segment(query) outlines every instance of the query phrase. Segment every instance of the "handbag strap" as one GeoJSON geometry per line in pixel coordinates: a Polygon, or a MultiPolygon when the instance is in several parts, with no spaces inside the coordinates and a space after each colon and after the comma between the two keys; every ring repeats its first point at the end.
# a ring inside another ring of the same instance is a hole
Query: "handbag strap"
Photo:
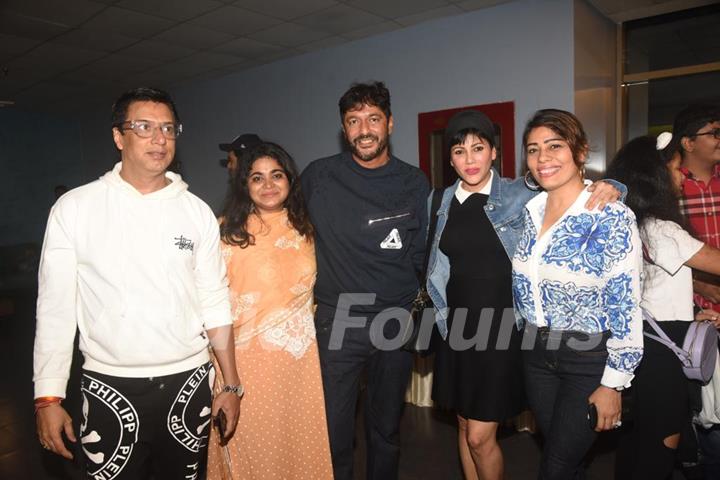
{"type": "Polygon", "coordinates": [[[644,335],[665,345],[673,351],[683,365],[687,367],[691,366],[690,354],[684,350],[671,340],[658,324],[649,311],[643,308],[643,317],[658,335],[653,335],[644,331],[644,335]]]}
{"type": "Polygon", "coordinates": [[[430,211],[428,237],[427,237],[423,267],[420,279],[421,288],[425,285],[430,253],[436,230],[437,224],[437,215],[441,202],[444,189],[434,189],[432,193],[432,198],[430,211]]]}

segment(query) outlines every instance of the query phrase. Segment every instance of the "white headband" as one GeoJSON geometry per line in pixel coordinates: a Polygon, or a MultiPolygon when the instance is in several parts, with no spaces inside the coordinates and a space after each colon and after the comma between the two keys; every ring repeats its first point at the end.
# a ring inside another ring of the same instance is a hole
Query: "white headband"
{"type": "Polygon", "coordinates": [[[672,134],[666,131],[659,134],[656,141],[656,149],[658,150],[662,150],[666,148],[669,144],[672,139],[672,134]]]}

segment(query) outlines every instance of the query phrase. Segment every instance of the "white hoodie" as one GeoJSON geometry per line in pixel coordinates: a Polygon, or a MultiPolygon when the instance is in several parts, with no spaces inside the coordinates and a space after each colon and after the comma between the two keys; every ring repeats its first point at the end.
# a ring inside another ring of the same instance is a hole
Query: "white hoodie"
{"type": "Polygon", "coordinates": [[[40,263],[34,362],[35,396],[64,396],[70,369],[76,325],[79,330],[85,369],[118,377],[149,377],[173,374],[194,368],[209,360],[206,330],[231,323],[226,273],[219,247],[219,228],[211,209],[199,198],[190,193],[179,175],[168,172],[169,186],[144,196],[120,177],[121,162],[98,180],[75,189],[62,196],[50,211],[40,263]]]}

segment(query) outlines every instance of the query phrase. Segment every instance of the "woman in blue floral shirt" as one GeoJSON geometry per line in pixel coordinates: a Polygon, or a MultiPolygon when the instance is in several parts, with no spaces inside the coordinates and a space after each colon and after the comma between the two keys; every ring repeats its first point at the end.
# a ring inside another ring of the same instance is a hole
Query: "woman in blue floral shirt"
{"type": "Polygon", "coordinates": [[[578,119],[569,112],[549,109],[538,111],[527,125],[523,137],[529,172],[544,191],[526,204],[524,230],[513,259],[513,290],[516,313],[520,322],[525,324],[525,339],[523,355],[528,399],[545,439],[540,475],[543,479],[572,479],[581,474],[583,460],[598,432],[616,427],[620,424],[621,404],[620,390],[629,386],[643,353],[640,277],[642,269],[642,249],[634,214],[622,203],[610,204],[602,210],[588,210],[585,206],[588,196],[583,176],[588,150],[587,137],[578,119]],[[587,424],[590,403],[597,410],[597,421],[594,430],[587,424]]]}

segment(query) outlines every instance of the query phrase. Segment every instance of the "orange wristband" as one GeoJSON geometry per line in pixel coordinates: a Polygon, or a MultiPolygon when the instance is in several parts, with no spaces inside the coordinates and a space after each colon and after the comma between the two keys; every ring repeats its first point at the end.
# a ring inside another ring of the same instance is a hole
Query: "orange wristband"
{"type": "Polygon", "coordinates": [[[39,409],[47,407],[53,404],[59,404],[64,399],[61,397],[48,396],[46,397],[39,397],[34,400],[34,404],[35,414],[39,409]]]}
{"type": "Polygon", "coordinates": [[[51,396],[45,396],[43,397],[38,397],[34,399],[34,402],[37,406],[37,404],[44,403],[48,402],[53,403],[62,401],[64,399],[63,397],[51,396]]]}

